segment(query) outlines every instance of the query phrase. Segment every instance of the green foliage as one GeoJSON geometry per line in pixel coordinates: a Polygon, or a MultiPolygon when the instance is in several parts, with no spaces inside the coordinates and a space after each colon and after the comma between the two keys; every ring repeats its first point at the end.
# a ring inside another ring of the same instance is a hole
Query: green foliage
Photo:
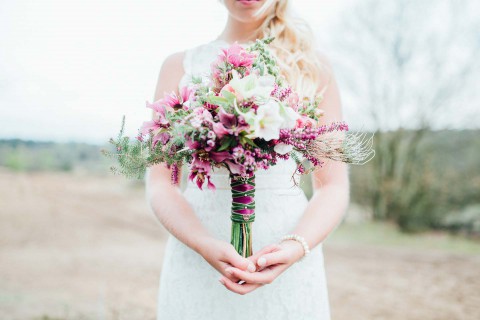
{"type": "Polygon", "coordinates": [[[456,228],[445,223],[445,216],[458,216],[464,207],[480,203],[480,170],[478,164],[480,157],[480,143],[478,137],[479,131],[445,131],[435,132],[427,131],[419,144],[415,147],[415,152],[411,151],[411,144],[416,132],[400,132],[378,133],[375,140],[377,153],[375,158],[368,164],[359,168],[353,166],[351,170],[352,178],[352,201],[371,207],[373,212],[373,218],[377,220],[388,220],[396,222],[403,231],[413,232],[433,229],[456,228]]]}
{"type": "Polygon", "coordinates": [[[179,166],[189,161],[191,157],[191,150],[182,150],[185,140],[184,138],[185,132],[179,127],[174,128],[172,138],[164,145],[161,143],[154,144],[153,137],[153,133],[145,143],[141,141],[137,140],[132,141],[128,136],[124,136],[125,117],[123,117],[120,131],[116,139],[109,139],[114,148],[112,151],[102,150],[104,155],[117,161],[117,165],[111,167],[111,171],[116,174],[120,174],[130,178],[143,179],[147,168],[160,163],[164,163],[168,166],[175,164],[179,166]],[[170,154],[170,150],[176,150],[176,152],[170,154]]]}
{"type": "Polygon", "coordinates": [[[259,54],[253,64],[254,67],[260,69],[261,75],[271,74],[277,79],[277,83],[280,85],[282,84],[281,81],[282,77],[280,75],[280,70],[273,55],[272,55],[268,46],[274,39],[274,36],[269,38],[261,39],[256,40],[255,44],[248,48],[249,51],[258,51],[259,54]]]}
{"type": "Polygon", "coordinates": [[[220,146],[217,150],[218,151],[223,151],[227,150],[231,147],[233,147],[236,145],[236,141],[235,137],[228,135],[227,135],[222,138],[220,146]]]}
{"type": "Polygon", "coordinates": [[[28,141],[15,139],[9,140],[0,140],[0,166],[16,171],[25,171],[29,172],[36,171],[70,171],[83,168],[96,173],[105,172],[105,167],[109,165],[99,152],[100,147],[83,143],[60,143],[48,142],[28,141]]]}
{"type": "Polygon", "coordinates": [[[19,151],[13,151],[7,155],[5,160],[4,165],[8,168],[15,171],[25,171],[28,165],[28,161],[26,157],[19,151]]]}

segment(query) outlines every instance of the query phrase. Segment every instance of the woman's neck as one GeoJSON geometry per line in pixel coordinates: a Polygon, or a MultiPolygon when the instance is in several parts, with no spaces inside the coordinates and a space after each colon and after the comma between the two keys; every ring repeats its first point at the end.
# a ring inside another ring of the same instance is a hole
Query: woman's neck
{"type": "Polygon", "coordinates": [[[218,39],[223,40],[229,43],[233,43],[236,41],[243,43],[256,40],[256,32],[263,22],[262,20],[257,21],[250,23],[246,23],[236,20],[229,16],[225,27],[223,31],[219,36],[218,39]]]}

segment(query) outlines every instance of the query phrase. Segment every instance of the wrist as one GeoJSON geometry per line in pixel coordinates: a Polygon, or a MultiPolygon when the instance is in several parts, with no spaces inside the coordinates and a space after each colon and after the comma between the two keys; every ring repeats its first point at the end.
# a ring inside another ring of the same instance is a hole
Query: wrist
{"type": "Polygon", "coordinates": [[[302,249],[301,251],[302,253],[298,260],[295,261],[297,261],[301,260],[307,256],[310,252],[310,249],[308,244],[304,237],[301,236],[297,234],[287,234],[281,238],[280,242],[290,241],[298,243],[302,249]]]}
{"type": "Polygon", "coordinates": [[[194,241],[191,247],[193,250],[202,256],[204,255],[205,250],[208,250],[208,248],[211,248],[212,241],[216,240],[215,238],[210,235],[207,234],[205,235],[198,236],[194,238],[194,241]]]}
{"type": "Polygon", "coordinates": [[[302,244],[295,240],[291,239],[281,240],[280,245],[282,246],[288,250],[290,251],[290,256],[292,257],[293,263],[297,262],[301,260],[305,254],[302,244]]]}

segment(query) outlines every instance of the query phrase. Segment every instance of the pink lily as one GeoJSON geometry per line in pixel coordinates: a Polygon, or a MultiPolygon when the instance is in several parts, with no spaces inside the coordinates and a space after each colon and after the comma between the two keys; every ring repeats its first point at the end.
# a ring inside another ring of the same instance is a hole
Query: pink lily
{"type": "Polygon", "coordinates": [[[220,107],[217,114],[220,122],[216,124],[214,123],[213,129],[217,136],[222,136],[226,134],[226,133],[237,136],[240,132],[248,130],[249,126],[245,120],[243,116],[237,116],[233,114],[227,113],[224,109],[220,107]]]}
{"type": "Polygon", "coordinates": [[[211,159],[216,162],[219,163],[220,163],[227,159],[231,159],[232,157],[232,155],[227,151],[215,152],[213,151],[209,153],[211,159]]]}
{"type": "Polygon", "coordinates": [[[144,121],[140,129],[139,130],[142,135],[147,135],[151,133],[149,132],[153,132],[161,128],[162,126],[161,122],[158,120],[152,120],[150,121],[144,121]]]}
{"type": "Polygon", "coordinates": [[[146,107],[151,109],[155,111],[157,116],[158,116],[158,123],[161,125],[166,126],[170,123],[169,122],[166,117],[167,110],[165,106],[163,105],[162,100],[163,99],[160,99],[151,104],[147,101],[146,103],[146,107]]]}
{"type": "Polygon", "coordinates": [[[228,160],[225,161],[225,162],[228,166],[230,170],[233,174],[245,175],[246,170],[245,167],[232,161],[228,160]]]}

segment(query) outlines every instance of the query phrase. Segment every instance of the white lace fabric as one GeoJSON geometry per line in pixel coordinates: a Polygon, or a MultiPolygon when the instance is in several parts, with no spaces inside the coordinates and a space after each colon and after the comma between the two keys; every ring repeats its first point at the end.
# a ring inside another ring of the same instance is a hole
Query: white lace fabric
{"type": "MultiPolygon", "coordinates": [[[[265,285],[254,291],[245,295],[239,295],[228,290],[218,281],[220,274],[199,255],[170,234],[167,241],[160,280],[157,314],[157,320],[220,320],[255,319],[276,320],[330,320],[330,313],[323,257],[322,244],[312,249],[309,256],[301,262],[294,264],[270,284],[265,285]]],[[[295,169],[294,160],[279,161],[277,165],[266,171],[260,169],[256,174],[256,216],[252,229],[253,252],[267,245],[278,242],[283,235],[290,233],[301,216],[308,202],[302,190],[294,186],[292,175],[295,169]]],[[[216,191],[206,189],[202,191],[192,182],[186,183],[183,194],[207,229],[219,239],[229,242],[231,227],[230,213],[231,207],[231,194],[227,169],[215,169],[211,180],[217,187],[216,191]]],[[[228,44],[222,41],[215,41],[186,51],[184,62],[185,74],[179,85],[186,85],[193,75],[207,75],[220,49],[228,44]]]]}

